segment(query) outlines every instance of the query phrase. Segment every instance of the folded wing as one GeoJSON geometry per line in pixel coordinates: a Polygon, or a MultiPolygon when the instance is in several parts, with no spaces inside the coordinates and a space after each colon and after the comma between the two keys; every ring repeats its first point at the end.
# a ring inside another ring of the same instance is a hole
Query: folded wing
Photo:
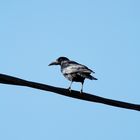
{"type": "Polygon", "coordinates": [[[63,68],[63,73],[71,74],[72,73],[86,73],[84,74],[96,73],[90,69],[89,68],[74,61],[69,61],[68,65],[64,67],[66,68],[64,70],[63,68]]]}

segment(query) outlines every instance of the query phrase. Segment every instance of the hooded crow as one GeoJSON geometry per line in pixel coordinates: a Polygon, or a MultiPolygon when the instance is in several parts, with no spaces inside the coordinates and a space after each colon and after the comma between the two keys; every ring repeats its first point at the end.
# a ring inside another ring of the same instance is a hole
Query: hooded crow
{"type": "Polygon", "coordinates": [[[86,78],[92,80],[96,80],[98,79],[94,77],[90,74],[92,73],[96,73],[87,67],[74,61],[69,60],[67,57],[58,57],[60,58],[56,59],[57,60],[49,64],[49,66],[56,65],[60,65],[62,74],[64,75],[64,77],[71,81],[70,85],[68,89],[71,91],[71,87],[73,82],[81,82],[82,85],[80,93],[81,92],[82,94],[83,90],[83,87],[84,81],[86,78]]]}

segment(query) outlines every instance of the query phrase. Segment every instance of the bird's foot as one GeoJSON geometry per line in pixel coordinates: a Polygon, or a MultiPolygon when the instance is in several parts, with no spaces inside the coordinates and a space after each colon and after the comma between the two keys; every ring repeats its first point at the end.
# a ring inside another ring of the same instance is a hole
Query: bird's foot
{"type": "Polygon", "coordinates": [[[71,94],[71,88],[69,87],[68,89],[71,94]]]}

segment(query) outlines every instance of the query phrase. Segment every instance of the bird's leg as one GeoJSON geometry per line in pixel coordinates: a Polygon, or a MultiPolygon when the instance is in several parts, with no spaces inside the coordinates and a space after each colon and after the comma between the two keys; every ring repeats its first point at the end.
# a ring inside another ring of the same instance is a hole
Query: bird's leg
{"type": "Polygon", "coordinates": [[[83,80],[82,84],[80,93],[83,93],[83,86],[84,82],[83,80]]]}
{"type": "Polygon", "coordinates": [[[69,85],[68,89],[71,93],[71,88],[73,81],[71,81],[70,86],[69,85]]]}

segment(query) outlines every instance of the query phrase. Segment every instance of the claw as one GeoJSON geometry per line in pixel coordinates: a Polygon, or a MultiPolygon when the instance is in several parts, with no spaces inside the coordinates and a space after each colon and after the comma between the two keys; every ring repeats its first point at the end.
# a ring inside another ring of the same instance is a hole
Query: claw
{"type": "Polygon", "coordinates": [[[68,88],[69,92],[71,92],[71,87],[68,88]]]}

